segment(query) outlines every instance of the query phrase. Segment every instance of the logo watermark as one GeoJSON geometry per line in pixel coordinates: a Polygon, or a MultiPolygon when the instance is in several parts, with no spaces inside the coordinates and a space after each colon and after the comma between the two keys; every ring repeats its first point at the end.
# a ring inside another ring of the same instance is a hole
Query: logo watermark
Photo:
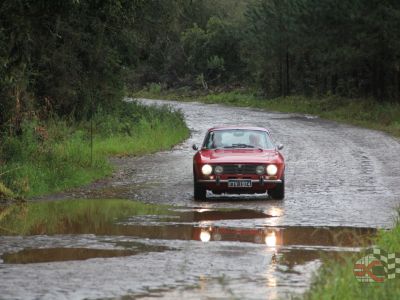
{"type": "Polygon", "coordinates": [[[354,265],[353,272],[356,278],[359,282],[366,283],[375,283],[373,282],[381,283],[387,280],[398,278],[400,278],[400,253],[389,253],[379,248],[372,248],[367,250],[367,255],[358,260],[354,265]]]}

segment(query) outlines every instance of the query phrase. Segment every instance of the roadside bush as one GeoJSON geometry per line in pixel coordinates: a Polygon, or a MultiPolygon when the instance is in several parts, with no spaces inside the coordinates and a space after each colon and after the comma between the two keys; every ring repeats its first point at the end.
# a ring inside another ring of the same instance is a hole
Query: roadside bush
{"type": "Polygon", "coordinates": [[[0,202],[10,200],[14,198],[14,195],[10,189],[8,188],[0,181],[0,202]]]}
{"type": "Polygon", "coordinates": [[[142,154],[167,149],[179,142],[188,136],[188,130],[184,122],[183,115],[166,106],[160,107],[141,105],[133,101],[133,103],[123,103],[112,113],[108,114],[99,110],[93,117],[93,122],[85,121],[74,123],[66,119],[59,119],[55,118],[41,123],[37,120],[30,120],[23,123],[21,136],[10,136],[3,134],[0,149],[0,169],[1,179],[11,190],[20,195],[31,196],[62,190],[67,188],[81,185],[102,177],[110,173],[112,169],[107,160],[108,155],[119,155],[142,154]],[[93,154],[91,150],[91,143],[90,134],[92,125],[93,127],[93,154]]]}
{"type": "Polygon", "coordinates": [[[162,89],[162,88],[161,84],[157,83],[150,83],[150,85],[148,87],[149,92],[154,93],[160,93],[162,89]]]}

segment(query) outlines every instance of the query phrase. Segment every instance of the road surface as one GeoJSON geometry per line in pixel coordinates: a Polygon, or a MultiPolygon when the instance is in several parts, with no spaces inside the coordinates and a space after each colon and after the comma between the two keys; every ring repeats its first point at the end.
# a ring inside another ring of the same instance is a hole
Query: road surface
{"type": "Polygon", "coordinates": [[[54,236],[0,237],[0,298],[41,299],[123,298],[206,299],[278,299],[301,294],[309,287],[313,273],[319,268],[324,257],[336,258],[347,253],[359,251],[360,242],[377,228],[391,228],[396,214],[394,209],[400,205],[400,141],[380,132],[336,123],[305,115],[267,112],[255,109],[140,99],[148,105],[168,104],[182,110],[192,134],[188,140],[171,150],[141,157],[110,159],[117,167],[113,177],[74,191],[51,196],[54,198],[128,198],[147,202],[173,205],[173,217],[147,216],[125,220],[116,228],[90,234],[75,232],[54,236]],[[282,201],[273,201],[264,196],[210,196],[209,201],[199,202],[193,201],[192,170],[193,143],[200,145],[207,129],[217,125],[255,125],[269,128],[275,141],[284,144],[283,152],[286,158],[286,198],[282,201]]]}

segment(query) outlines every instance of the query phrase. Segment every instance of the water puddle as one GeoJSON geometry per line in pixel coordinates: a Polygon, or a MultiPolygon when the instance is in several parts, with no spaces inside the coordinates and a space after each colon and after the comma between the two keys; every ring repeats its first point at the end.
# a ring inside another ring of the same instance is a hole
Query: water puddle
{"type": "Polygon", "coordinates": [[[277,217],[258,210],[243,209],[229,210],[214,210],[201,208],[197,209],[178,209],[171,211],[171,214],[167,215],[142,215],[130,217],[129,219],[124,221],[124,223],[135,224],[147,224],[166,225],[174,223],[179,224],[187,223],[188,224],[198,223],[210,221],[233,220],[246,220],[261,219],[277,217]]]}
{"type": "Polygon", "coordinates": [[[367,228],[348,228],[344,227],[326,228],[304,227],[285,227],[279,228],[275,227],[255,228],[228,228],[214,227],[210,226],[205,228],[194,228],[194,235],[195,239],[205,242],[210,241],[234,241],[260,243],[264,243],[269,246],[291,246],[295,245],[308,246],[327,246],[350,247],[357,247],[371,243],[371,237],[375,231],[367,228]]]}
{"type": "Polygon", "coordinates": [[[152,245],[135,242],[125,242],[121,241],[114,244],[125,249],[104,249],[82,248],[48,248],[26,249],[16,252],[7,252],[0,256],[4,264],[21,264],[38,263],[55,262],[68,261],[85,260],[95,258],[106,258],[130,256],[148,252],[161,252],[170,249],[167,247],[156,245],[152,245]]]}
{"type": "MultiPolygon", "coordinates": [[[[3,236],[4,243],[0,243],[0,272],[15,272],[15,278],[40,277],[40,283],[31,283],[27,290],[36,292],[37,298],[41,298],[42,292],[36,285],[61,286],[67,298],[74,298],[75,294],[71,294],[71,285],[62,279],[74,274],[76,282],[85,282],[85,286],[74,285],[79,291],[79,298],[102,298],[123,295],[126,299],[139,297],[198,298],[198,294],[204,294],[204,298],[219,298],[226,293],[224,286],[232,290],[232,298],[246,298],[244,293],[256,293],[254,298],[286,298],[288,292],[303,293],[311,281],[312,275],[326,259],[342,260],[372,243],[377,230],[368,228],[339,227],[267,226],[268,221],[278,220],[283,214],[281,210],[185,208],[145,212],[149,215],[136,216],[104,222],[93,222],[93,218],[80,218],[75,222],[62,222],[53,235],[39,233],[29,236],[3,236]],[[110,290],[111,294],[90,294],[101,289],[110,290]],[[90,290],[87,286],[96,287],[90,290]]],[[[20,291],[9,288],[7,296],[19,295],[20,291]]],[[[0,285],[3,290],[11,285],[11,280],[0,285]]]]}
{"type": "Polygon", "coordinates": [[[295,245],[308,246],[319,246],[358,247],[370,244],[376,230],[368,228],[336,227],[306,227],[302,226],[280,227],[263,225],[263,221],[269,218],[280,217],[268,214],[260,210],[241,209],[227,210],[217,210],[196,208],[194,209],[176,209],[165,215],[145,215],[133,216],[117,222],[100,223],[95,225],[91,222],[83,220],[78,223],[67,223],[63,226],[58,228],[56,234],[67,234],[72,235],[93,234],[99,236],[124,236],[138,238],[165,240],[190,240],[206,242],[219,242],[224,241],[263,244],[270,246],[291,246],[295,245]],[[249,220],[259,220],[257,224],[249,220]]]}
{"type": "Polygon", "coordinates": [[[261,219],[277,217],[257,210],[241,209],[235,210],[183,209],[174,211],[169,215],[157,215],[135,216],[114,224],[93,229],[88,231],[85,227],[76,226],[64,233],[72,234],[93,233],[99,235],[128,236],[141,238],[167,240],[192,240],[206,242],[219,242],[223,241],[244,242],[260,244],[265,244],[269,246],[288,246],[299,245],[303,246],[358,247],[371,244],[371,239],[376,233],[376,229],[364,228],[340,227],[304,227],[300,226],[284,227],[260,226],[248,227],[244,221],[251,219],[261,219]],[[227,220],[235,220],[235,226],[229,226],[230,222],[224,222],[228,225],[220,225],[219,221],[227,220]]]}
{"type": "Polygon", "coordinates": [[[53,262],[64,261],[81,260],[85,260],[93,258],[104,258],[128,256],[137,254],[137,252],[130,250],[120,250],[98,249],[74,248],[49,248],[45,249],[26,249],[19,251],[15,253],[6,253],[1,256],[5,264],[21,264],[36,263],[53,262]]]}
{"type": "Polygon", "coordinates": [[[205,243],[226,242],[246,243],[259,244],[278,249],[282,255],[288,248],[290,251],[284,255],[290,262],[298,259],[308,261],[317,259],[320,255],[318,251],[338,252],[344,249],[357,248],[370,245],[377,230],[368,228],[336,227],[303,227],[299,226],[285,227],[254,225],[248,223],[249,219],[257,219],[262,221],[268,218],[278,217],[259,210],[242,209],[230,210],[217,210],[198,208],[190,209],[183,208],[172,210],[166,215],[150,215],[134,216],[118,222],[102,223],[95,226],[90,221],[87,225],[84,220],[80,223],[68,224],[64,227],[60,227],[57,234],[77,236],[90,234],[98,237],[98,245],[110,244],[109,238],[114,237],[112,249],[102,249],[105,247],[81,246],[67,245],[62,247],[56,246],[42,246],[38,245],[36,250],[34,245],[22,247],[22,250],[16,252],[6,251],[1,257],[4,263],[17,263],[21,264],[47,262],[78,260],[84,260],[92,258],[102,258],[128,256],[149,252],[160,252],[171,248],[166,246],[162,246],[139,242],[140,239],[162,241],[169,246],[169,241],[197,241],[205,243]],[[123,241],[120,237],[137,240],[123,241]],[[300,254],[299,249],[303,250],[300,254]]]}
{"type": "Polygon", "coordinates": [[[197,210],[180,212],[179,217],[180,221],[185,222],[185,221],[192,222],[206,221],[227,220],[239,220],[252,219],[265,218],[276,217],[265,213],[261,211],[247,209],[229,210],[217,210],[199,209],[197,210]]]}

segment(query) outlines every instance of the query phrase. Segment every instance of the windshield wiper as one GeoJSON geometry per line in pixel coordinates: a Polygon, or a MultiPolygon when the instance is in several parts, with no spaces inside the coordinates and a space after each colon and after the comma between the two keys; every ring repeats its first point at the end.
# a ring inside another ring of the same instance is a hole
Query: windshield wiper
{"type": "Polygon", "coordinates": [[[246,144],[232,144],[231,148],[255,148],[255,146],[246,144]]]}

